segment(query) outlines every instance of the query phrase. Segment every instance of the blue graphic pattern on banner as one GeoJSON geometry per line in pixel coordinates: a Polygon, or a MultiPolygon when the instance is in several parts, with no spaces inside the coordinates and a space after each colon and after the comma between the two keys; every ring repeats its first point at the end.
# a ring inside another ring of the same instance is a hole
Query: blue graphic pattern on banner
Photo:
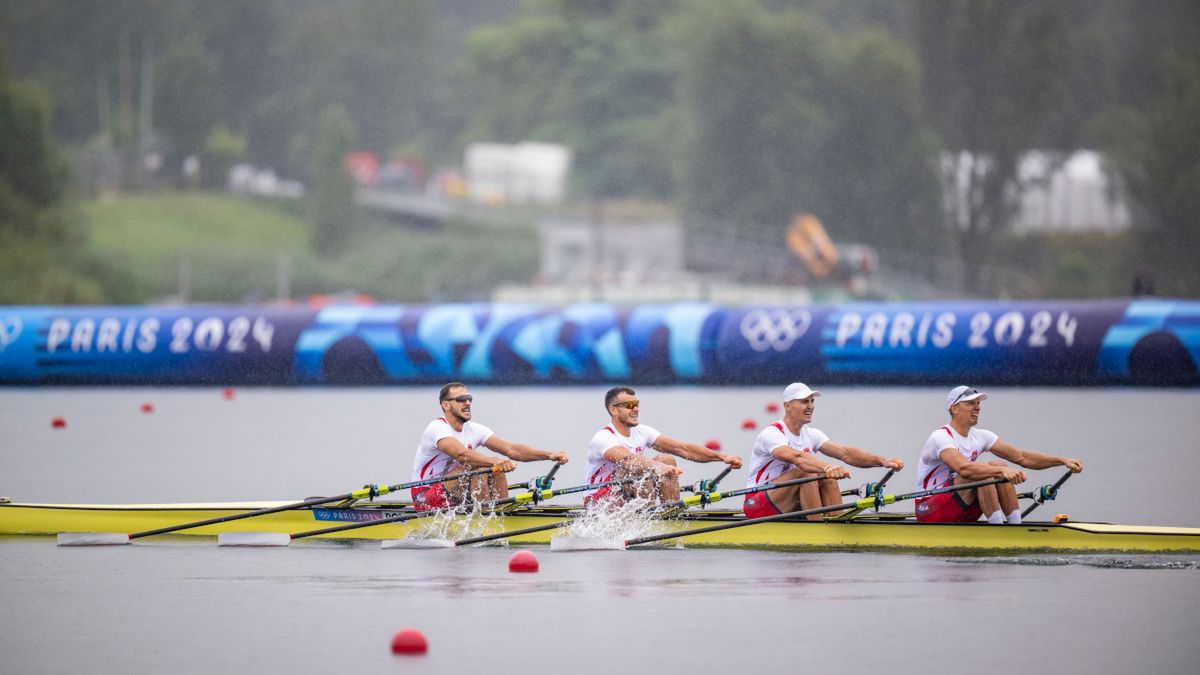
{"type": "Polygon", "coordinates": [[[619,307],[594,303],[555,307],[513,304],[334,306],[322,309],[237,307],[0,307],[0,382],[11,384],[385,384],[438,383],[450,380],[511,384],[632,382],[639,383],[763,384],[793,381],[865,383],[985,382],[1055,384],[1135,383],[1192,385],[1200,383],[1200,302],[1173,300],[1085,302],[969,302],[726,307],[695,303],[619,307]]]}

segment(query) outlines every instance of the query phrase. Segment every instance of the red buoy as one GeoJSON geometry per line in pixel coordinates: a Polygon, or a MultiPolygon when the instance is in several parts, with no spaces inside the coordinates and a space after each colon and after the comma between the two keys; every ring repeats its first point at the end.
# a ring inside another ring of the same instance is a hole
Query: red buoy
{"type": "Polygon", "coordinates": [[[750,418],[746,418],[742,423],[742,430],[753,430],[758,426],[754,419],[750,418]]]}
{"type": "Polygon", "coordinates": [[[705,446],[708,450],[719,451],[722,447],[720,442],[716,439],[710,439],[706,441],[705,446]]]}
{"type": "Polygon", "coordinates": [[[773,414],[779,412],[780,408],[779,404],[775,402],[771,402],[766,404],[765,408],[766,412],[773,414]]]}
{"type": "Polygon", "coordinates": [[[537,572],[539,568],[539,564],[538,560],[534,554],[527,550],[519,550],[510,557],[509,564],[509,571],[518,573],[537,572]]]}
{"type": "Polygon", "coordinates": [[[233,400],[235,395],[235,390],[231,387],[226,387],[223,391],[223,398],[226,400],[233,400]]]}
{"type": "Polygon", "coordinates": [[[425,654],[428,650],[428,644],[426,638],[420,631],[410,628],[406,628],[396,633],[392,640],[391,646],[393,653],[402,654],[425,654]]]}
{"type": "Polygon", "coordinates": [[[62,429],[66,428],[66,420],[62,417],[54,417],[51,422],[52,428],[57,429],[62,429]]]}
{"type": "Polygon", "coordinates": [[[154,413],[154,408],[153,404],[149,402],[146,402],[141,405],[141,412],[146,413],[154,413]]]}

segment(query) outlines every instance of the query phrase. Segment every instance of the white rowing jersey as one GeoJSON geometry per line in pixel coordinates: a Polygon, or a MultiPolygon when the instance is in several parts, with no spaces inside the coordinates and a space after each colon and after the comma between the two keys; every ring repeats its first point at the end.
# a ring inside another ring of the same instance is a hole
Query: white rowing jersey
{"type": "Polygon", "coordinates": [[[469,450],[475,450],[481,447],[493,434],[492,430],[484,425],[473,421],[465,421],[462,431],[455,431],[444,418],[440,417],[430,423],[423,432],[416,453],[412,475],[413,481],[442,476],[446,474],[454,459],[437,448],[437,442],[444,438],[453,437],[469,450]]]}
{"type": "Polygon", "coordinates": [[[773,480],[786,470],[794,468],[793,464],[778,459],[771,453],[774,449],[785,446],[798,452],[814,453],[830,439],[825,433],[807,424],[802,426],[799,434],[792,434],[783,420],[779,420],[763,429],[757,436],[752,451],[748,471],[747,487],[753,487],[773,480]]]}
{"type": "Polygon", "coordinates": [[[918,490],[932,489],[945,486],[951,483],[957,474],[941,460],[940,454],[943,450],[955,448],[969,461],[976,461],[979,456],[991,450],[998,437],[995,433],[984,429],[974,428],[970,429],[966,437],[961,436],[952,426],[946,425],[931,433],[920,455],[916,477],[918,490]]]}
{"type": "Polygon", "coordinates": [[[620,445],[634,454],[641,455],[650,448],[661,434],[655,429],[643,423],[631,428],[629,437],[620,435],[612,425],[606,426],[594,435],[589,445],[586,470],[588,484],[610,481],[618,466],[604,457],[604,453],[610,448],[620,445]]]}

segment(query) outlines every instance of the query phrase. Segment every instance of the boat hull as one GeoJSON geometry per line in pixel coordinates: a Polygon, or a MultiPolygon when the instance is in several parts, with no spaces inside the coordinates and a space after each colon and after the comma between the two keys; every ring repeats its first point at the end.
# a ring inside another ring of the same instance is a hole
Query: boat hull
{"type": "MultiPolygon", "coordinates": [[[[887,515],[843,521],[778,521],[661,541],[662,546],[783,549],[787,550],[918,550],[944,552],[1101,552],[1200,553],[1200,528],[1133,526],[1078,522],[1032,522],[1017,526],[991,526],[984,523],[957,524],[923,523],[887,515]]],[[[280,505],[283,501],[196,504],[88,505],[0,503],[0,535],[52,535],[64,532],[139,532],[280,505]]],[[[473,536],[563,522],[580,512],[574,507],[541,507],[485,518],[425,518],[403,523],[380,524],[321,536],[344,539],[398,539],[412,535],[427,536],[432,524],[442,528],[441,537],[473,536]]],[[[214,536],[222,532],[300,532],[352,522],[364,522],[412,512],[407,504],[386,506],[298,509],[200,527],[176,533],[188,536],[214,536]]],[[[738,512],[710,511],[653,523],[644,534],[675,531],[742,520],[738,512]]],[[[508,539],[511,544],[547,544],[564,530],[553,529],[508,539]]]]}

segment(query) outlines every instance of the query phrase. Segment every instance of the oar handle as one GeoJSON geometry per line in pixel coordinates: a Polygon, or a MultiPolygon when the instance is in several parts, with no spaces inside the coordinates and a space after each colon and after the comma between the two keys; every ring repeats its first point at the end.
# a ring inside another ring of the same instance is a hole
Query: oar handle
{"type": "Polygon", "coordinates": [[[531,490],[540,490],[549,489],[552,485],[554,477],[561,465],[556,462],[550,471],[544,476],[536,477],[525,483],[516,483],[508,485],[508,489],[512,490],[525,488],[531,490]]]}
{"type": "Polygon", "coordinates": [[[1052,500],[1056,498],[1058,489],[1073,475],[1073,471],[1067,470],[1052,486],[1045,486],[1035,492],[1034,502],[1021,513],[1022,518],[1026,517],[1043,503],[1048,500],[1052,500]]]}

